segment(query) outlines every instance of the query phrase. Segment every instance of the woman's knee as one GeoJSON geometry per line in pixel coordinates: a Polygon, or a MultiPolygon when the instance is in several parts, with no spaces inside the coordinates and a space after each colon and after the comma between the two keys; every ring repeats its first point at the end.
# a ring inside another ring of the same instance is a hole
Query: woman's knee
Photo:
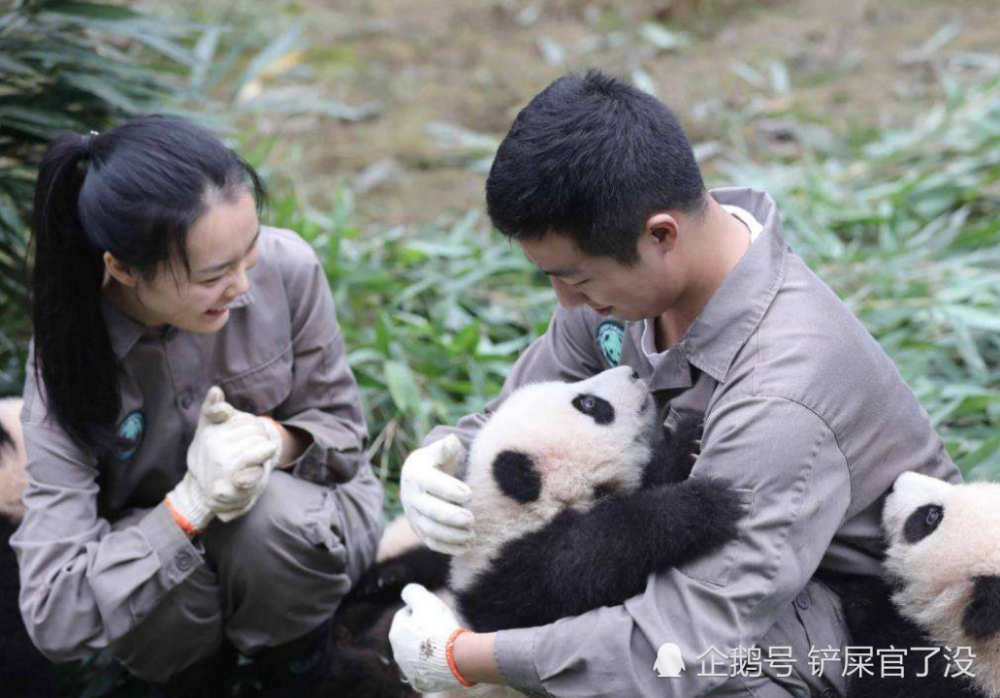
{"type": "Polygon", "coordinates": [[[149,682],[162,683],[195,664],[213,656],[219,651],[223,641],[223,617],[216,577],[207,567],[201,567],[175,588],[147,617],[111,646],[111,652],[131,673],[149,682]]]}
{"type": "Polygon", "coordinates": [[[219,575],[225,593],[232,591],[244,595],[254,587],[281,588],[290,583],[309,586],[312,581],[324,586],[325,593],[340,598],[350,587],[347,571],[349,553],[338,509],[338,502],[331,489],[295,478],[283,472],[273,472],[264,493],[248,513],[232,522],[212,524],[204,535],[206,550],[219,575]]]}

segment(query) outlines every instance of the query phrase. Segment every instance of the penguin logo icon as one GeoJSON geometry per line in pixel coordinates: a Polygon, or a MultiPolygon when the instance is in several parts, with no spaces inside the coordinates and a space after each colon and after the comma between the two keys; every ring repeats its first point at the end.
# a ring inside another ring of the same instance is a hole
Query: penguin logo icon
{"type": "Polygon", "coordinates": [[[656,661],[653,668],[657,673],[658,677],[663,678],[676,678],[680,676],[681,672],[685,671],[685,665],[679,647],[673,643],[665,643],[659,647],[656,661]]]}

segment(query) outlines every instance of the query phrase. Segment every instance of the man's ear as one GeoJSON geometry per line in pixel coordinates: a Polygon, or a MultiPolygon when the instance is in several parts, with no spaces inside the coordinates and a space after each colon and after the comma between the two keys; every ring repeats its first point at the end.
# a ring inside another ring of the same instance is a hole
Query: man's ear
{"type": "Polygon", "coordinates": [[[653,237],[658,247],[667,252],[672,251],[677,243],[678,232],[679,228],[677,219],[671,214],[664,212],[655,213],[647,219],[645,226],[645,233],[653,237]]]}
{"type": "Polygon", "coordinates": [[[1000,577],[994,576],[980,576],[974,578],[974,584],[972,597],[963,614],[962,625],[963,630],[969,637],[979,640],[984,640],[994,636],[1000,631],[1000,577]]]}
{"type": "Polygon", "coordinates": [[[113,278],[124,286],[133,287],[137,286],[138,276],[134,270],[128,265],[118,260],[109,252],[105,251],[102,258],[105,266],[105,277],[113,278]]]}

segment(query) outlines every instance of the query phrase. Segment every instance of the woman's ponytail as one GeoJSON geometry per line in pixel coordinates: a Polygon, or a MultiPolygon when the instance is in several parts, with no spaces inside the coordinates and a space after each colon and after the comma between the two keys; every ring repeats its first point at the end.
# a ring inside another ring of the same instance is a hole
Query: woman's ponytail
{"type": "Polygon", "coordinates": [[[83,445],[99,448],[109,446],[114,422],[120,408],[115,357],[101,309],[101,289],[104,267],[100,252],[90,243],[80,222],[79,196],[88,168],[93,167],[94,151],[92,136],[64,135],[53,142],[43,158],[36,187],[32,220],[34,263],[31,285],[31,297],[36,377],[40,374],[48,409],[68,434],[83,445]]]}

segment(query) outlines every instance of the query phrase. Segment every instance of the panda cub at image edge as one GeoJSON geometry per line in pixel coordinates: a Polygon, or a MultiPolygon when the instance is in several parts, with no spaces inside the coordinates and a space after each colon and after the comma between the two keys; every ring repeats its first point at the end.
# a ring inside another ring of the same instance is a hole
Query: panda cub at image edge
{"type": "Polygon", "coordinates": [[[902,677],[881,677],[877,662],[874,676],[852,677],[848,689],[848,698],[1000,698],[1000,484],[983,482],[955,485],[909,471],[897,479],[883,509],[883,529],[886,541],[885,580],[856,581],[845,591],[843,607],[853,646],[878,649],[906,649],[902,677]],[[957,670],[946,650],[956,659],[974,658],[968,671],[976,677],[956,676],[957,670]],[[935,648],[942,650],[928,659],[929,652],[911,648],[935,648]],[[958,648],[969,648],[958,655],[958,648]]]}
{"type": "Polygon", "coordinates": [[[19,420],[21,399],[0,399],[0,689],[5,698],[56,696],[56,680],[53,666],[33,645],[23,624],[18,603],[20,585],[16,557],[8,542],[24,514],[22,496],[26,483],[25,469],[26,456],[19,420]]]}

